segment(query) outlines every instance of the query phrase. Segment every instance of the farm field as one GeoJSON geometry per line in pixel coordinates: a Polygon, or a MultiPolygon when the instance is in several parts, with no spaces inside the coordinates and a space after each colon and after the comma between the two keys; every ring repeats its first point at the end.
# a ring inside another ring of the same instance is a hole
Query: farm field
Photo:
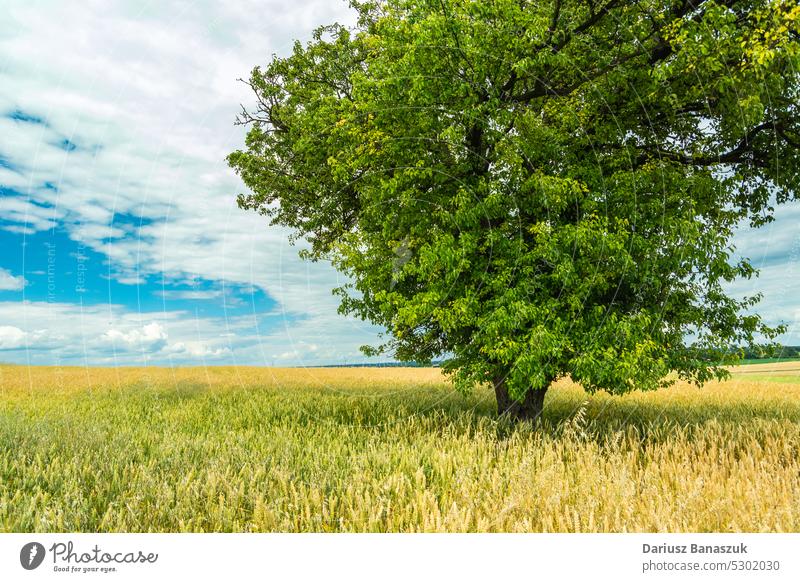
{"type": "Polygon", "coordinates": [[[461,532],[800,531],[800,362],[737,367],[731,380],[698,388],[681,384],[660,392],[631,394],[623,397],[591,396],[566,379],[548,392],[544,423],[538,431],[494,419],[494,401],[489,389],[476,390],[468,397],[455,393],[437,369],[410,368],[290,369],[252,368],[34,368],[0,365],[0,530],[32,532],[99,531],[461,532]]]}

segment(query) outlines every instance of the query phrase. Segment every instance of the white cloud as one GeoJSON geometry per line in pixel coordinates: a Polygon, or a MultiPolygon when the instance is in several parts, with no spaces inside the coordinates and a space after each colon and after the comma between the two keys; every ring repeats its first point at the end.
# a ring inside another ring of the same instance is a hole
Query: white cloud
{"type": "Polygon", "coordinates": [[[0,326],[0,350],[7,350],[24,348],[26,335],[24,331],[19,328],[12,326],[0,326]]]}
{"type": "Polygon", "coordinates": [[[24,277],[20,276],[15,276],[8,270],[0,267],[0,291],[18,291],[23,289],[27,283],[24,277]]]}
{"type": "Polygon", "coordinates": [[[230,355],[231,351],[229,347],[213,348],[202,342],[178,342],[171,345],[166,349],[169,353],[177,355],[187,355],[193,358],[214,359],[230,355]]]}
{"type": "Polygon", "coordinates": [[[157,352],[167,346],[168,335],[163,327],[158,322],[153,322],[127,332],[116,329],[109,329],[102,337],[116,347],[121,344],[127,348],[137,349],[148,352],[157,352]]]}
{"type": "Polygon", "coordinates": [[[117,348],[121,346],[126,350],[140,351],[144,353],[155,354],[162,352],[167,355],[172,356],[194,358],[213,359],[231,355],[231,349],[227,346],[214,347],[207,341],[190,340],[184,341],[169,342],[169,336],[165,327],[157,322],[152,322],[143,326],[134,328],[128,331],[122,331],[118,329],[109,329],[101,338],[111,343],[117,348]]]}
{"type": "Polygon", "coordinates": [[[734,242],[737,248],[736,257],[748,257],[760,272],[759,276],[748,279],[739,280],[727,286],[727,290],[736,297],[753,296],[760,293],[764,297],[754,310],[763,317],[766,322],[772,325],[783,324],[787,326],[787,333],[777,339],[785,345],[800,345],[800,306],[798,302],[800,295],[800,234],[796,226],[800,217],[800,204],[794,202],[776,206],[775,221],[757,229],[753,229],[743,224],[734,237],[734,242]]]}
{"type": "Polygon", "coordinates": [[[153,363],[181,364],[202,362],[235,365],[313,365],[331,363],[364,361],[357,348],[365,333],[350,335],[356,341],[340,342],[340,328],[326,323],[335,321],[336,315],[294,321],[277,314],[266,317],[274,321],[265,326],[265,317],[255,314],[233,317],[198,317],[185,311],[162,311],[132,312],[124,306],[111,304],[86,306],[64,303],[0,301],[0,319],[5,327],[0,331],[3,353],[0,360],[37,364],[76,364],[141,365],[153,363]]]}
{"type": "Polygon", "coordinates": [[[47,349],[53,346],[55,342],[59,341],[61,337],[55,336],[51,336],[46,329],[38,330],[27,332],[15,326],[5,326],[0,326],[0,350],[8,351],[26,349],[47,349]]]}
{"type": "MultiPolygon", "coordinates": [[[[57,225],[57,219],[61,217],[61,212],[56,209],[43,206],[34,203],[29,199],[4,195],[0,200],[0,217],[10,223],[2,228],[14,232],[25,234],[31,234],[38,231],[48,230],[57,225]]],[[[3,181],[0,176],[0,184],[8,187],[13,185],[3,181]]],[[[3,120],[0,118],[0,135],[3,135],[3,120]]]]}
{"type": "Polygon", "coordinates": [[[208,300],[220,298],[224,295],[221,290],[163,290],[157,293],[161,296],[165,299],[176,300],[208,300]]]}

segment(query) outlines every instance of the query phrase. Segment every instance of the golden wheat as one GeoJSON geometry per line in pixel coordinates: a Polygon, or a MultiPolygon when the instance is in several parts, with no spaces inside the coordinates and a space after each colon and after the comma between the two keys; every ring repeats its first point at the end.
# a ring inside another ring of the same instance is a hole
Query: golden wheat
{"type": "Polygon", "coordinates": [[[586,395],[580,387],[563,380],[547,394],[545,421],[537,430],[496,420],[488,388],[464,397],[454,391],[436,369],[87,368],[34,368],[0,365],[0,531],[497,531],[610,532],[635,531],[800,531],[800,373],[797,364],[737,368],[732,380],[699,389],[680,384],[663,391],[618,397],[586,395]]]}

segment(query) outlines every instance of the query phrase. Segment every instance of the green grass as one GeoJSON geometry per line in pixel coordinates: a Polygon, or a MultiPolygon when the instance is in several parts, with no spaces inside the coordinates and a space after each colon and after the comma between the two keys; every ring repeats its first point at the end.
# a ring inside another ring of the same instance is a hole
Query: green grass
{"type": "Polygon", "coordinates": [[[800,363],[800,358],[763,358],[761,359],[744,359],[739,362],[739,365],[767,364],[780,363],[788,363],[792,362],[796,363],[800,363]]]}
{"type": "Polygon", "coordinates": [[[698,389],[683,384],[664,391],[623,397],[587,396],[579,387],[564,380],[547,395],[545,421],[537,431],[496,420],[489,390],[478,390],[467,398],[454,392],[437,370],[421,369],[115,369],[29,368],[3,365],[0,369],[0,531],[800,531],[800,373],[784,373],[795,381],[778,384],[765,377],[736,373],[731,381],[698,389]]]}

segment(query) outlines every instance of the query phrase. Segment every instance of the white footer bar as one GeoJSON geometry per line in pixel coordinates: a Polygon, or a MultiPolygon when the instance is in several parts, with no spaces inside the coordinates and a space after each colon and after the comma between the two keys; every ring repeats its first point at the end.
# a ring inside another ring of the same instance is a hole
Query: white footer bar
{"type": "Polygon", "coordinates": [[[630,580],[713,580],[800,581],[800,534],[323,534],[1,534],[0,539],[0,580],[105,580],[119,582],[130,580],[203,580],[382,581],[405,580],[442,582],[480,580],[574,580],[623,582],[630,580]]]}

